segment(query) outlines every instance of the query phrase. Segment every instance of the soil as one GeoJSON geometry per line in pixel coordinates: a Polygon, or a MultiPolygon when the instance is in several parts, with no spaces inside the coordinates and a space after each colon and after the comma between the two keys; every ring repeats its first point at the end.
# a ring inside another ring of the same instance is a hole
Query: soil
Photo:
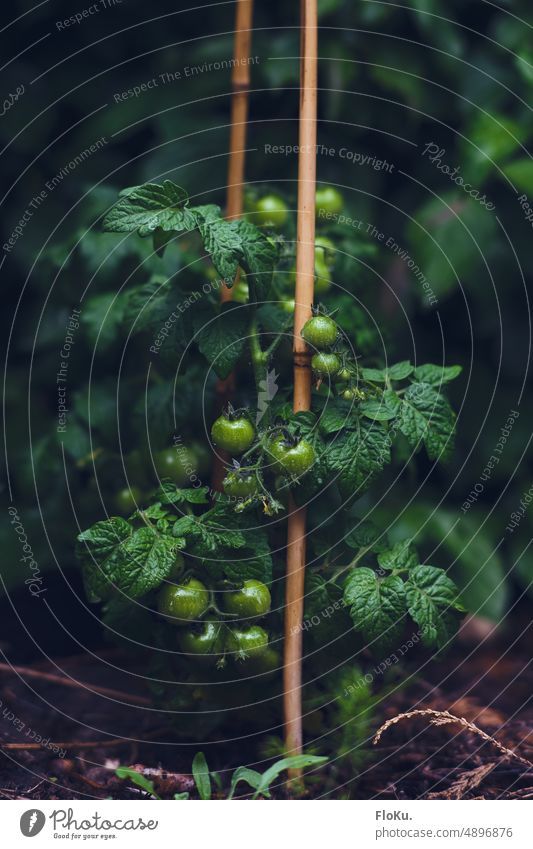
{"type": "MultiPolygon", "coordinates": [[[[155,791],[163,798],[173,798],[175,793],[190,791],[196,795],[189,768],[195,751],[205,750],[210,765],[223,774],[246,761],[246,753],[241,747],[235,764],[235,745],[185,742],[174,735],[164,713],[154,709],[139,674],[124,671],[124,659],[118,650],[103,650],[17,667],[9,663],[0,665],[0,793],[4,799],[150,798],[143,790],[115,776],[117,765],[133,765],[154,783],[155,791]]],[[[497,634],[480,642],[459,643],[451,655],[430,665],[427,680],[416,676],[405,686],[384,699],[376,726],[412,710],[446,711],[464,722],[432,726],[433,714],[403,718],[385,730],[367,765],[356,775],[340,765],[325,768],[318,779],[308,781],[307,795],[322,798],[416,799],[440,798],[515,799],[533,798],[533,673],[527,627],[519,627],[520,642],[497,634]],[[491,738],[482,737],[468,722],[491,738]]],[[[281,785],[273,794],[282,797],[285,791],[281,785]]]]}

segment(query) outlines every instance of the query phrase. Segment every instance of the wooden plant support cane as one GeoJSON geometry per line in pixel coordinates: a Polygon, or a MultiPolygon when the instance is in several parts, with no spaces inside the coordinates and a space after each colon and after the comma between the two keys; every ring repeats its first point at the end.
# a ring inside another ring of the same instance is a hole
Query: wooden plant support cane
{"type": "MultiPolygon", "coordinates": [[[[301,50],[298,187],[297,247],[293,351],[294,361],[294,389],[293,408],[295,412],[310,409],[312,376],[310,362],[311,355],[301,335],[302,327],[311,316],[314,296],[314,268],[317,113],[317,0],[301,0],[301,50]]],[[[302,629],[306,551],[306,508],[296,506],[291,498],[289,503],[286,594],[284,641],[284,709],[286,750],[289,755],[301,754],[302,748],[302,629]]],[[[301,770],[293,770],[289,772],[289,779],[299,779],[301,770]]]]}
{"type": "MultiPolygon", "coordinates": [[[[231,128],[226,201],[226,215],[227,219],[238,218],[242,213],[248,109],[248,95],[250,84],[249,60],[252,28],[253,0],[237,0],[234,42],[234,57],[235,63],[232,70],[231,128]]],[[[217,408],[221,410],[231,398],[236,383],[232,373],[227,379],[217,381],[217,408]]],[[[216,492],[221,491],[224,474],[223,458],[217,454],[214,458],[212,477],[212,489],[216,492]]],[[[232,300],[232,290],[222,284],[220,291],[220,298],[223,303],[232,300]]],[[[238,283],[238,272],[234,284],[238,283]]]]}

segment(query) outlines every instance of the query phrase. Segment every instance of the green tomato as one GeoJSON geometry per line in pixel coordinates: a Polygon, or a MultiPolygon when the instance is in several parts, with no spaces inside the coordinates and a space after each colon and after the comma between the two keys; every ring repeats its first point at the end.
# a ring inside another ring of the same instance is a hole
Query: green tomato
{"type": "Polygon", "coordinates": [[[128,481],[131,481],[135,485],[142,488],[150,485],[149,474],[149,462],[139,449],[135,449],[124,457],[124,465],[126,472],[128,481]]]}
{"type": "Polygon", "coordinates": [[[214,423],[211,430],[211,435],[214,443],[220,448],[228,452],[233,456],[237,456],[243,453],[249,449],[253,443],[255,438],[255,429],[253,425],[246,416],[238,416],[234,418],[229,418],[222,414],[214,423]]]}
{"type": "Polygon", "coordinates": [[[259,226],[264,226],[270,228],[279,228],[283,226],[287,220],[288,216],[288,207],[281,197],[274,194],[268,194],[261,198],[256,202],[252,221],[259,226]]]}
{"type": "Polygon", "coordinates": [[[346,388],[341,394],[342,399],[346,401],[353,401],[356,397],[355,390],[351,388],[346,388]]]}
{"type": "Polygon", "coordinates": [[[323,315],[316,315],[309,319],[305,324],[302,330],[302,335],[309,346],[317,350],[326,350],[332,347],[336,342],[338,335],[338,327],[334,320],[327,316],[323,315]]]}
{"type": "Polygon", "coordinates": [[[266,675],[275,672],[280,672],[282,668],[282,660],[279,652],[270,646],[268,646],[262,653],[251,659],[250,665],[254,673],[266,675]]]}
{"type": "Polygon", "coordinates": [[[315,261],[315,273],[314,294],[317,296],[322,296],[328,293],[331,288],[331,276],[329,267],[322,261],[315,261]]]}
{"type": "Polygon", "coordinates": [[[244,471],[231,471],[225,477],[222,483],[225,494],[233,498],[246,499],[258,493],[258,483],[255,473],[247,473],[245,469],[244,471]]]}
{"type": "Polygon", "coordinates": [[[244,660],[248,658],[255,658],[263,654],[268,646],[268,635],[266,631],[258,625],[252,625],[247,628],[231,628],[225,640],[225,647],[227,652],[232,655],[237,660],[244,660]]]}
{"type": "Polygon", "coordinates": [[[113,506],[119,516],[129,516],[138,509],[141,498],[141,492],[138,487],[134,486],[126,487],[118,491],[113,497],[113,506]]]}
{"type": "Polygon", "coordinates": [[[275,471],[294,476],[298,476],[304,474],[311,467],[315,460],[316,455],[313,447],[310,443],[303,439],[299,440],[296,444],[292,444],[281,435],[276,437],[269,443],[267,451],[272,459],[273,470],[275,471]]]}
{"type": "Polygon", "coordinates": [[[290,314],[294,313],[295,305],[295,301],[293,297],[288,299],[283,299],[278,303],[281,309],[290,314]]]}
{"type": "Polygon", "coordinates": [[[192,451],[186,446],[177,446],[157,453],[154,458],[154,465],[159,478],[169,478],[179,487],[190,484],[192,479],[196,479],[197,464],[196,459],[192,451]]]}
{"type": "Polygon", "coordinates": [[[335,264],[337,250],[335,245],[329,237],[321,236],[317,236],[315,239],[315,263],[322,263],[330,270],[335,264]]]}
{"type": "Polygon", "coordinates": [[[222,626],[220,622],[206,621],[199,626],[181,631],[178,637],[179,646],[183,653],[195,656],[217,656],[222,654],[224,650],[224,643],[222,633],[222,626]]]}
{"type": "Polygon", "coordinates": [[[321,377],[333,377],[339,372],[340,366],[340,361],[338,356],[334,353],[322,352],[318,352],[312,357],[311,366],[314,372],[321,377]]]}
{"type": "Polygon", "coordinates": [[[342,367],[338,372],[336,377],[337,381],[346,383],[350,381],[353,376],[351,371],[346,367],[342,367]]]}
{"type": "Polygon", "coordinates": [[[196,442],[192,442],[190,448],[191,452],[196,464],[196,472],[202,477],[207,476],[210,472],[212,460],[212,454],[208,447],[205,443],[196,442]]]}
{"type": "Polygon", "coordinates": [[[331,186],[324,186],[317,189],[316,194],[316,214],[319,219],[325,215],[337,215],[344,209],[344,199],[342,195],[338,190],[331,186]]]}
{"type": "Polygon", "coordinates": [[[180,585],[168,583],[160,590],[158,597],[158,611],[172,624],[180,626],[186,625],[201,618],[208,609],[210,601],[209,591],[203,583],[197,579],[191,578],[185,583],[180,585]]]}
{"type": "Polygon", "coordinates": [[[264,616],[269,612],[271,604],[271,597],[270,592],[267,586],[259,580],[251,579],[245,581],[241,589],[234,591],[227,591],[222,594],[223,605],[224,609],[227,613],[236,614],[242,619],[257,618],[264,616]]]}

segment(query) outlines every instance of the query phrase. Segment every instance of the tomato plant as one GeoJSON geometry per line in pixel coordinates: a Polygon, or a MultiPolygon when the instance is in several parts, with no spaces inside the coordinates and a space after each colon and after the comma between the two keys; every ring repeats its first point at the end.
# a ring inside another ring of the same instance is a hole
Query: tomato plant
{"type": "MultiPolygon", "coordinates": [[[[332,287],[318,297],[314,314],[302,330],[314,370],[310,411],[292,412],[292,369],[288,347],[294,304],[294,200],[269,193],[255,203],[256,215],[226,221],[216,205],[192,206],[185,190],[168,180],[160,184],[147,184],[124,191],[104,217],[104,232],[128,235],[132,245],[156,245],[145,264],[156,269],[148,280],[131,280],[122,294],[120,332],[133,334],[133,345],[147,351],[157,379],[130,402],[148,435],[148,445],[133,439],[122,462],[132,486],[111,518],[101,518],[78,536],[78,554],[89,599],[102,603],[102,617],[108,627],[127,616],[129,633],[149,634],[153,650],[180,652],[157,662],[173,669],[177,680],[195,682],[199,673],[224,686],[202,688],[202,700],[214,707],[211,722],[225,722],[224,707],[232,702],[231,688],[247,687],[260,698],[279,690],[283,633],[284,550],[290,504],[307,505],[310,520],[303,642],[312,650],[307,662],[320,670],[331,656],[339,676],[354,666],[350,659],[363,646],[380,659],[400,645],[408,629],[417,628],[425,645],[444,649],[452,638],[463,609],[457,589],[443,568],[421,562],[411,539],[388,539],[387,533],[363,515],[389,465],[410,466],[414,475],[422,453],[431,464],[448,461],[454,447],[455,415],[443,390],[461,371],[455,366],[383,361],[377,341],[370,356],[360,349],[360,335],[351,336],[344,299],[332,287]],[[228,458],[221,493],[210,490],[210,458],[222,450],[228,458]],[[216,379],[225,380],[232,372],[237,378],[233,396],[222,412],[216,406],[216,379]],[[221,304],[220,286],[232,286],[239,270],[238,300],[221,304]]],[[[335,229],[317,235],[316,262],[334,278],[336,252],[335,229]]],[[[343,201],[337,190],[325,186],[317,192],[317,206],[338,209],[343,201]]],[[[111,475],[115,467],[113,451],[106,449],[94,465],[98,475],[111,475]]],[[[156,691],[162,703],[175,698],[170,684],[156,691]]],[[[317,685],[309,686],[310,704],[317,685]]]]}

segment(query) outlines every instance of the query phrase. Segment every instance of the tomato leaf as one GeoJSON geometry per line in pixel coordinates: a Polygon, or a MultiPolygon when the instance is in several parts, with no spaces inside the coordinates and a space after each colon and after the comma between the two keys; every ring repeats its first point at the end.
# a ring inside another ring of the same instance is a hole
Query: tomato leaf
{"type": "Polygon", "coordinates": [[[360,404],[359,409],[363,415],[375,421],[387,421],[395,418],[401,406],[401,402],[399,396],[392,390],[385,390],[380,397],[368,399],[360,404]]]}
{"type": "Polygon", "coordinates": [[[159,534],[154,528],[146,526],[135,530],[128,522],[121,518],[114,517],[99,522],[78,536],[77,554],[82,564],[87,591],[91,600],[97,601],[111,597],[115,591],[122,592],[130,598],[137,598],[160,585],[171,572],[177,552],[183,545],[183,540],[159,534]]]}
{"type": "Polygon", "coordinates": [[[362,492],[369,487],[376,473],[380,471],[386,463],[390,461],[390,439],[384,428],[378,423],[369,423],[363,420],[359,420],[354,423],[356,428],[354,431],[342,431],[330,442],[326,450],[326,458],[329,469],[336,477],[342,494],[346,496],[362,492]]]}
{"type": "Polygon", "coordinates": [[[383,579],[379,578],[372,569],[365,567],[356,567],[349,573],[344,590],[344,599],[350,610],[350,614],[356,630],[360,631],[367,643],[371,643],[373,648],[380,652],[394,646],[402,634],[406,609],[404,585],[399,576],[389,576],[383,579]]]}
{"type": "Polygon", "coordinates": [[[137,232],[141,236],[151,235],[158,227],[165,231],[180,231],[193,229],[196,225],[197,219],[193,212],[187,208],[188,196],[186,191],[169,180],[165,180],[162,185],[149,183],[124,190],[117,202],[105,216],[103,222],[104,232],[137,232]]]}
{"type": "Polygon", "coordinates": [[[194,314],[194,325],[196,333],[196,341],[201,352],[212,366],[218,377],[224,379],[232,372],[245,347],[248,336],[249,314],[247,307],[231,303],[222,305],[221,310],[218,314],[209,308],[197,309],[194,314]]]}
{"type": "Polygon", "coordinates": [[[448,461],[453,451],[455,428],[455,415],[446,398],[436,391],[434,387],[426,383],[413,383],[402,398],[402,403],[399,420],[399,427],[401,431],[407,438],[412,448],[417,449],[423,441],[429,458],[435,460],[448,461]]]}
{"type": "Polygon", "coordinates": [[[419,558],[410,538],[396,543],[392,548],[382,552],[378,556],[378,561],[383,570],[400,570],[398,571],[411,570],[419,564],[419,558]]]}
{"type": "Polygon", "coordinates": [[[464,612],[464,608],[458,598],[458,589],[452,580],[448,577],[443,569],[427,565],[420,565],[411,570],[408,581],[405,586],[408,611],[413,620],[419,625],[423,642],[430,646],[435,645],[439,648],[444,647],[452,638],[457,628],[457,617],[453,611],[464,612]]]}
{"type": "Polygon", "coordinates": [[[446,367],[432,364],[425,364],[418,367],[414,370],[414,376],[417,381],[439,387],[443,384],[453,380],[461,374],[462,370],[462,366],[458,365],[450,366],[446,367]]]}

